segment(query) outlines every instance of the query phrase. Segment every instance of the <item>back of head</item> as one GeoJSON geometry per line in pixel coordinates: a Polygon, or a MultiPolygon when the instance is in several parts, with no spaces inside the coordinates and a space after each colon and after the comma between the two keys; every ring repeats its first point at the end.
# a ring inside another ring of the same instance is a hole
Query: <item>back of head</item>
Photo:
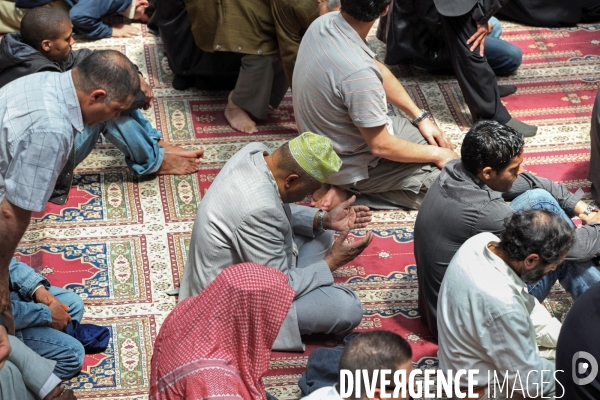
{"type": "MultiPolygon", "coordinates": [[[[353,338],[343,351],[339,364],[339,370],[351,370],[353,375],[355,370],[368,370],[368,376],[373,376],[373,371],[386,369],[392,371],[392,376],[399,366],[411,360],[412,354],[412,350],[407,341],[400,336],[392,332],[382,330],[363,333],[353,338]]],[[[360,393],[365,394],[364,386],[360,393]]]]}
{"type": "Polygon", "coordinates": [[[371,22],[380,17],[391,2],[391,0],[341,0],[341,10],[357,20],[364,22],[371,22]]]}
{"type": "Polygon", "coordinates": [[[22,40],[23,42],[39,51],[42,40],[56,40],[62,35],[66,27],[71,27],[71,21],[68,14],[61,9],[50,7],[39,7],[33,9],[26,13],[21,22],[20,29],[22,40]]]}
{"type": "Polygon", "coordinates": [[[558,214],[545,210],[528,210],[516,212],[506,219],[504,223],[504,230],[500,237],[499,247],[513,260],[522,261],[531,254],[538,254],[542,265],[554,264],[560,261],[571,248],[574,241],[574,231],[568,223],[558,214]]]}
{"type": "Polygon", "coordinates": [[[512,128],[494,121],[479,121],[471,128],[464,138],[461,150],[461,156],[462,162],[466,169],[475,175],[479,173],[484,167],[490,167],[497,172],[503,170],[510,162],[515,157],[522,153],[524,144],[523,136],[518,132],[512,128]]]}
{"type": "Polygon", "coordinates": [[[76,72],[76,81],[77,89],[90,94],[93,90],[102,89],[106,91],[106,102],[114,101],[124,101],[130,96],[135,96],[140,90],[140,79],[136,67],[126,56],[119,52],[114,50],[102,50],[94,52],[77,65],[74,69],[76,72]]]}

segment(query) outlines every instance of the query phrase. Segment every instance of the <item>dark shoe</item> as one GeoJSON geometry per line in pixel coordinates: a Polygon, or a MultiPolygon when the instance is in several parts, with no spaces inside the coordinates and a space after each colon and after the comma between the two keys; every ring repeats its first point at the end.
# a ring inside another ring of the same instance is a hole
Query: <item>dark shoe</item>
{"type": "Polygon", "coordinates": [[[517,87],[513,85],[498,85],[499,91],[499,95],[501,98],[504,97],[514,94],[517,90],[517,87]]]}
{"type": "Polygon", "coordinates": [[[195,77],[186,77],[179,75],[175,75],[175,77],[173,80],[172,84],[174,89],[179,90],[185,90],[194,85],[195,81],[195,77]]]}
{"type": "Polygon", "coordinates": [[[514,129],[525,137],[532,137],[536,135],[538,128],[535,126],[526,124],[513,118],[512,118],[504,125],[506,125],[514,129]]]}

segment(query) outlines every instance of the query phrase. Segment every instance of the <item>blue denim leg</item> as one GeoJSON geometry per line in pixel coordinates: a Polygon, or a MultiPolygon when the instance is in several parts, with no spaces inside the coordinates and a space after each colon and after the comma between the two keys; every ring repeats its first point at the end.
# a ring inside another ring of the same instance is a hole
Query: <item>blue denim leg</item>
{"type": "Polygon", "coordinates": [[[107,140],[113,144],[125,154],[125,159],[129,168],[138,175],[146,175],[154,173],[160,168],[164,158],[164,148],[157,144],[161,137],[161,133],[151,126],[148,120],[146,120],[138,109],[128,115],[122,116],[117,119],[107,121],[104,134],[107,140]]]}
{"type": "Polygon", "coordinates": [[[69,379],[77,374],[82,368],[85,353],[83,345],[75,338],[50,327],[32,327],[23,329],[19,332],[23,342],[34,351],[41,356],[57,362],[54,371],[57,376],[63,380],[69,379]]]}
{"type": "Polygon", "coordinates": [[[74,139],[75,151],[75,165],[79,165],[92,151],[97,142],[100,135],[105,127],[105,123],[101,123],[93,126],[84,125],[84,130],[76,135],[74,139]]]}
{"type": "Polygon", "coordinates": [[[516,71],[522,62],[522,52],[520,48],[510,43],[500,39],[500,37],[502,30],[500,22],[494,16],[490,20],[493,26],[493,29],[486,39],[485,44],[484,54],[490,66],[497,75],[504,76],[509,75],[516,71]]]}
{"type": "MultiPolygon", "coordinates": [[[[566,261],[555,270],[547,274],[537,282],[528,286],[528,291],[541,302],[546,298],[555,282],[559,280],[564,289],[575,299],[592,285],[600,281],[600,271],[595,267],[591,261],[585,262],[566,261]]],[[[520,195],[511,202],[510,206],[515,210],[544,209],[558,214],[565,220],[575,229],[575,225],[550,193],[542,189],[532,189],[520,195]]]]}
{"type": "Polygon", "coordinates": [[[500,38],[500,37],[502,33],[502,26],[499,20],[495,17],[491,17],[488,22],[492,24],[492,30],[488,36],[488,38],[491,37],[496,38],[500,38]]]}

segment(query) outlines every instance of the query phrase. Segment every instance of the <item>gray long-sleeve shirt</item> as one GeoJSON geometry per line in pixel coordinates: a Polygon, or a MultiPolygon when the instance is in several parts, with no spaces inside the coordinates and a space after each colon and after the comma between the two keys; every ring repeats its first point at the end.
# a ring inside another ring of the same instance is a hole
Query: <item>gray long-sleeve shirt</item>
{"type": "MultiPolygon", "coordinates": [[[[466,170],[460,160],[453,160],[445,166],[425,197],[418,214],[415,226],[414,246],[419,280],[419,313],[433,334],[437,338],[436,312],[439,289],[447,267],[454,254],[466,240],[482,232],[489,232],[499,235],[503,229],[503,221],[515,211],[505,202],[511,200],[530,189],[540,188],[549,192],[569,216],[573,216],[575,206],[582,196],[583,192],[571,193],[565,186],[526,172],[519,175],[509,192],[503,193],[492,190],[474,175],[466,170]]],[[[588,260],[600,253],[600,224],[590,224],[575,230],[575,243],[567,259],[572,260],[588,260]]]]}

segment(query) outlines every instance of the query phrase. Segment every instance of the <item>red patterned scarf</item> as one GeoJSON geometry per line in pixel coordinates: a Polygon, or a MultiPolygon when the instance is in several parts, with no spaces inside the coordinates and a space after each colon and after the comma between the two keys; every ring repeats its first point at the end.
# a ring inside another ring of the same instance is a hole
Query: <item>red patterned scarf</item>
{"type": "Polygon", "coordinates": [[[262,378],[268,367],[271,347],[288,312],[295,294],[290,286],[286,275],[274,269],[251,263],[245,263],[228,267],[198,296],[187,298],[176,307],[165,320],[155,343],[151,366],[151,399],[201,399],[217,397],[221,400],[232,399],[258,400],[266,398],[262,378]]]}

